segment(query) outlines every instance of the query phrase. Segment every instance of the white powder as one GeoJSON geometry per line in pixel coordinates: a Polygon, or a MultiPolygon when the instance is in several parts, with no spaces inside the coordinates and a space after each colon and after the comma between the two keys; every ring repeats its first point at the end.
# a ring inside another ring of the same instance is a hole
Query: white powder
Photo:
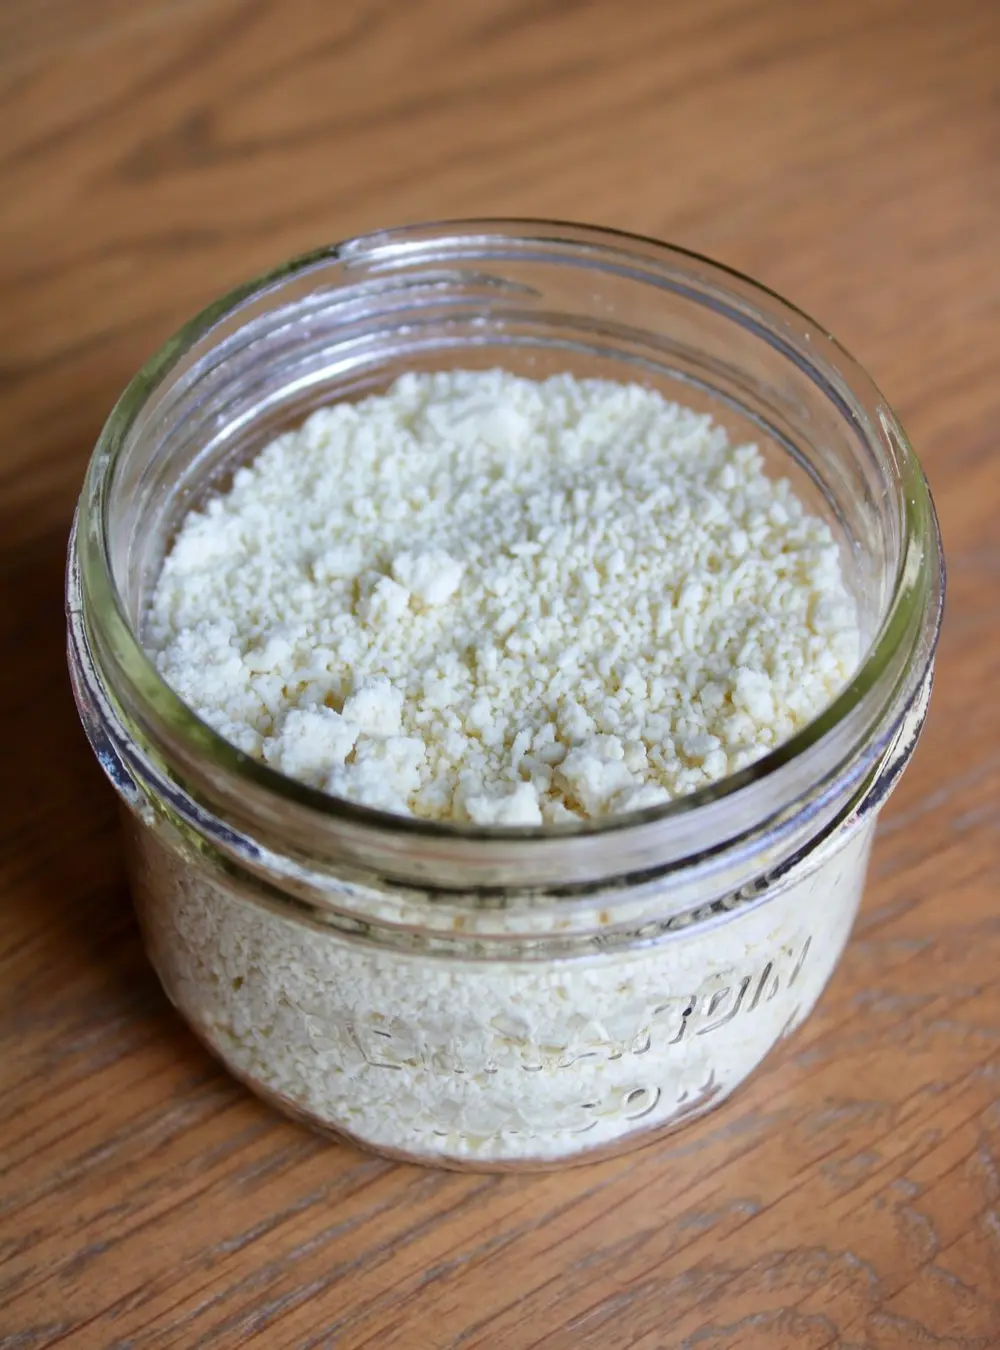
{"type": "MultiPolygon", "coordinates": [[[[404,376],[386,396],[320,411],[237,473],[231,490],[185,520],[153,596],[147,635],[163,676],[219,733],[293,777],[362,803],[431,818],[523,825],[605,815],[657,803],[716,779],[768,751],[818,712],[839,690],[858,660],[858,623],[828,527],[807,514],[786,483],[768,480],[753,447],[732,447],[712,422],[639,387],[559,377],[537,384],[502,372],[404,376]]],[[[668,1125],[723,1098],[814,1004],[845,942],[863,882],[871,825],[847,830],[794,870],[763,906],[644,945],[592,949],[589,955],[546,961],[417,954],[360,942],[264,906],[161,823],[138,834],[148,895],[138,894],[151,952],[173,1000],[233,1071],[290,1106],[369,1145],[428,1160],[493,1162],[560,1159],[668,1125]]]]}
{"type": "Polygon", "coordinates": [[[186,518],[162,570],[145,633],[163,677],[202,718],[241,748],[295,778],[360,803],[426,818],[527,825],[612,814],[662,802],[722,777],[776,747],[828,704],[849,677],[859,658],[858,620],[829,527],[807,514],[787,483],[766,477],[756,448],[732,445],[713,422],[636,385],[558,376],[539,383],[503,371],[404,375],[386,395],[321,410],[237,472],[231,489],[186,518]]]}

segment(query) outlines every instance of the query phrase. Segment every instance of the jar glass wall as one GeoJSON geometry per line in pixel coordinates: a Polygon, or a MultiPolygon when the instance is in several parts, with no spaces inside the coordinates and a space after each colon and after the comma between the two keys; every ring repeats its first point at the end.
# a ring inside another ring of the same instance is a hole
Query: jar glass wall
{"type": "Polygon", "coordinates": [[[109,419],[88,473],[71,548],[68,587],[71,676],[88,736],[126,804],[133,890],[150,954],[170,997],[209,1047],[250,1086],[313,1123],[395,1155],[453,1165],[545,1165],[640,1141],[720,1102],[812,1007],[836,964],[860,897],[875,815],[911,752],[926,710],[942,597],[941,549],[926,484],[893,414],[862,371],[815,324],[771,294],[705,260],[646,240],[575,226],[526,222],[477,222],[391,231],[323,250],[229,296],[186,327],[136,378],[109,419]],[[161,681],[141,646],[142,614],[178,520],[276,435],[320,405],[384,389],[403,371],[499,367],[537,378],[557,371],[639,381],[716,417],[735,439],[756,441],[767,462],[834,531],[861,616],[865,656],[853,681],[816,721],[748,769],[668,805],[600,821],[546,828],[479,828],[398,818],[326,796],[247,758],[198,720],[161,681]]]}

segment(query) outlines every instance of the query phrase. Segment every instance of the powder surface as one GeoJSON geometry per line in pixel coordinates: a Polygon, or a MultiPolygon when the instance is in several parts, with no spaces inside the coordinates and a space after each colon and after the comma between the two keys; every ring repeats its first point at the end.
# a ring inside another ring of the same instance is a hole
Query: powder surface
{"type": "Polygon", "coordinates": [[[860,656],[858,619],[829,526],[807,513],[787,482],[768,478],[754,446],[734,446],[711,420],[638,385],[560,376],[537,382],[499,371],[405,375],[385,394],[320,410],[237,472],[231,488],[185,518],[163,567],[149,610],[144,638],[164,678],[203,719],[238,747],[296,779],[367,806],[434,819],[530,825],[619,813],[665,801],[734,772],[786,739],[823,709],[850,678],[860,656]]]}

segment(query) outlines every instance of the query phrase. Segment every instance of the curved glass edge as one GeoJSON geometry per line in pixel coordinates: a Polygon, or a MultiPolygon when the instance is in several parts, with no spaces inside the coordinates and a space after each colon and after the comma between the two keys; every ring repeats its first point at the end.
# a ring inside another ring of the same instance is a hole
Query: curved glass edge
{"type": "Polygon", "coordinates": [[[907,683],[915,686],[934,651],[943,603],[944,573],[936,518],[927,483],[906,436],[884,398],[860,366],[820,325],[769,289],[701,255],[640,236],[566,223],[526,220],[447,222],[378,232],[310,252],[234,289],[189,321],[138,371],[111,412],[89,465],[80,504],[79,546],[82,585],[91,639],[102,660],[110,658],[123,677],[129,702],[148,709],[183,743],[223,771],[316,816],[344,820],[401,836],[495,842],[606,836],[670,820],[731,797],[808,752],[877,693],[881,678],[902,649],[917,655],[874,709],[866,708],[865,725],[879,720],[907,683]],[[415,258],[432,263],[461,252],[477,255],[506,246],[512,256],[524,256],[517,248],[531,243],[564,249],[564,257],[545,259],[573,264],[603,260],[635,271],[637,247],[648,270],[635,277],[670,285],[671,263],[698,269],[705,284],[735,290],[742,310],[781,321],[790,333],[797,320],[800,338],[812,346],[811,369],[818,369],[816,347],[826,344],[848,368],[853,405],[865,412],[870,434],[881,427],[897,470],[905,523],[904,543],[892,601],[859,672],[827,709],[792,738],[742,771],[664,805],[597,820],[554,826],[478,826],[457,822],[432,822],[394,815],[339,799],[292,780],[236,749],[196,716],[162,680],[131,626],[110,571],[105,511],[118,459],[138,413],[187,352],[221,322],[290,279],[338,262],[354,268],[372,259],[415,258]],[[770,302],[766,316],[758,308],[761,299],[770,302]]]}

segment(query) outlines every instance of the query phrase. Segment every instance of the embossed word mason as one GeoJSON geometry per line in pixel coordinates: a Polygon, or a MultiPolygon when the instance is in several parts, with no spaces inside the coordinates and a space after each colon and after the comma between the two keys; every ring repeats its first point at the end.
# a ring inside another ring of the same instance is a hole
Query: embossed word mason
{"type": "Polygon", "coordinates": [[[777,958],[742,973],[736,970],[725,984],[717,977],[693,994],[669,998],[652,1006],[631,1035],[615,1035],[594,1022],[584,1024],[575,1038],[557,1043],[536,1035],[514,1017],[493,1017],[487,1025],[457,1029],[442,1017],[440,1042],[430,1043],[424,1026],[420,1039],[400,1018],[386,1019],[375,1013],[362,1017],[304,1012],[307,1034],[317,1049],[342,1053],[350,1064],[362,1061],[374,1069],[424,1069],[445,1074],[488,1073],[517,1066],[528,1072],[566,1068],[584,1059],[616,1060],[628,1055],[641,1056],[653,1049],[664,1050],[689,1038],[708,1036],[741,1016],[748,1016],[797,982],[813,941],[808,936],[799,948],[783,949],[777,958]]]}

